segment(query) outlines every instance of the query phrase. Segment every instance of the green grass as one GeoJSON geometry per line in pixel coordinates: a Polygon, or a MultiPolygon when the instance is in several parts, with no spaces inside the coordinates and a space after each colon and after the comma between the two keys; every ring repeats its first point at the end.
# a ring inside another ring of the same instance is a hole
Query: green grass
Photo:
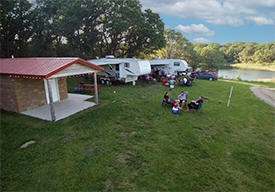
{"type": "MultiPolygon", "coordinates": [[[[250,84],[237,81],[218,81],[212,82],[198,79],[193,86],[183,89],[190,91],[189,100],[196,99],[200,94],[208,98],[210,102],[204,103],[201,113],[193,112],[184,112],[179,115],[172,114],[170,108],[161,105],[162,97],[167,88],[157,84],[138,83],[137,86],[125,85],[107,87],[103,86],[99,95],[100,105],[84,111],[66,119],[53,123],[40,120],[13,113],[1,112],[1,191],[139,191],[275,191],[275,141],[275,110],[254,96],[249,89],[250,84]],[[234,88],[230,108],[225,107],[232,84],[234,88]],[[24,149],[19,149],[20,145],[32,139],[38,142],[24,149]],[[64,138],[69,136],[72,140],[61,142],[64,138]]],[[[174,99],[183,88],[177,88],[169,93],[174,99]]],[[[69,81],[69,91],[77,84],[72,77],[69,81]]],[[[266,86],[275,87],[271,83],[266,86]]],[[[264,83],[255,83],[259,85],[265,85],[264,83]]]]}

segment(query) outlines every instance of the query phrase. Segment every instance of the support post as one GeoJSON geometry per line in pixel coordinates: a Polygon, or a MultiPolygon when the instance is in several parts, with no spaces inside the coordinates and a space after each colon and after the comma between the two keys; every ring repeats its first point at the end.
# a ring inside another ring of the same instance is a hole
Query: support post
{"type": "Polygon", "coordinates": [[[94,84],[95,98],[95,103],[98,104],[98,93],[97,80],[97,75],[95,71],[94,74],[94,84]]]}
{"type": "Polygon", "coordinates": [[[132,85],[135,86],[136,84],[136,82],[134,81],[132,81],[132,85]]]}
{"type": "Polygon", "coordinates": [[[50,79],[47,79],[47,83],[49,96],[49,102],[51,117],[52,121],[55,121],[56,119],[54,106],[53,101],[53,97],[52,93],[53,95],[51,87],[49,80],[50,79]]]}

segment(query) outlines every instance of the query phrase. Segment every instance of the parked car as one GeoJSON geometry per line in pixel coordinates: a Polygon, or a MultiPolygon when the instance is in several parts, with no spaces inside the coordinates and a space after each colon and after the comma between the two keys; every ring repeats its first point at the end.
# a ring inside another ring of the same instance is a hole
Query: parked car
{"type": "Polygon", "coordinates": [[[217,80],[218,79],[217,75],[210,72],[200,72],[196,74],[195,73],[195,77],[199,79],[205,79],[213,81],[211,80],[217,80]]]}

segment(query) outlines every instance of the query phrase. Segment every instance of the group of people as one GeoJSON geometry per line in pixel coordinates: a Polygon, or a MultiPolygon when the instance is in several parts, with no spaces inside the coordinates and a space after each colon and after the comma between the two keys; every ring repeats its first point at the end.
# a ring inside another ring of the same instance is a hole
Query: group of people
{"type": "Polygon", "coordinates": [[[170,75],[169,73],[165,76],[167,77],[162,77],[162,82],[163,82],[165,86],[169,86],[171,91],[172,90],[175,89],[175,86],[178,81],[178,83],[179,86],[191,86],[194,79],[187,75],[180,75],[176,77],[175,74],[170,75]]]}
{"type": "Polygon", "coordinates": [[[196,100],[192,100],[188,105],[187,102],[188,94],[189,94],[188,91],[182,91],[175,100],[169,97],[169,93],[167,91],[165,94],[162,103],[171,104],[172,106],[172,113],[177,114],[182,110],[183,110],[183,108],[187,103],[187,109],[186,110],[187,112],[191,110],[192,109],[200,109],[204,100],[205,99],[201,96],[195,101],[196,100]]]}
{"type": "Polygon", "coordinates": [[[179,85],[182,86],[191,86],[193,81],[194,81],[194,78],[189,77],[191,76],[185,75],[183,77],[182,75],[179,79],[179,85]]]}
{"type": "MultiPolygon", "coordinates": [[[[194,79],[188,75],[188,71],[180,73],[181,72],[177,72],[177,74],[166,72],[162,70],[157,70],[153,68],[152,71],[152,80],[159,81],[161,81],[164,85],[165,86],[169,87],[171,91],[172,90],[175,89],[175,86],[177,82],[179,86],[191,86],[194,79]]],[[[143,78],[147,80],[151,78],[150,77],[149,75],[148,78],[143,78]]]]}

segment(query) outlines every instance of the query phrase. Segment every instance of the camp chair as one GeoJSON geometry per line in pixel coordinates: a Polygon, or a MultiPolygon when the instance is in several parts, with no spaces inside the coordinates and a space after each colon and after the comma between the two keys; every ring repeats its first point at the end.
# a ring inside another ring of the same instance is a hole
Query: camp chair
{"type": "Polygon", "coordinates": [[[202,109],[203,102],[201,102],[198,107],[198,109],[196,109],[200,114],[201,111],[201,107],[202,109]]]}
{"type": "Polygon", "coordinates": [[[203,103],[203,102],[199,104],[198,108],[192,107],[193,108],[189,110],[195,110],[199,112],[200,113],[203,103]]]}
{"type": "Polygon", "coordinates": [[[174,100],[172,99],[170,99],[170,102],[163,101],[165,100],[163,98],[162,103],[162,105],[167,105],[165,104],[169,105],[173,105],[174,100]]]}

